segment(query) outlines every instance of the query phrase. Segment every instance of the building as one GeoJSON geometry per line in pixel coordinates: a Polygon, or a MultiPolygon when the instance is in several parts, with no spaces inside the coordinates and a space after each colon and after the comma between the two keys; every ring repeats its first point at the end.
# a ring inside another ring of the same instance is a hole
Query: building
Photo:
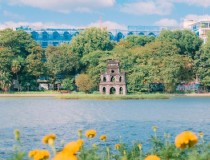
{"type": "Polygon", "coordinates": [[[27,32],[29,35],[30,33],[32,37],[42,48],[46,48],[50,45],[55,46],[57,46],[63,43],[69,43],[72,39],[75,36],[79,34],[82,30],[80,29],[55,29],[57,28],[51,29],[34,29],[27,27],[18,27],[20,28],[16,28],[16,30],[23,30],[27,32]]]}
{"type": "Polygon", "coordinates": [[[204,43],[206,43],[207,38],[207,34],[210,30],[210,18],[204,18],[200,19],[188,19],[184,20],[183,27],[185,29],[190,29],[192,31],[198,36],[202,39],[203,39],[204,43]]]}
{"type": "Polygon", "coordinates": [[[107,63],[107,71],[105,73],[101,74],[101,81],[99,85],[99,90],[101,94],[105,94],[109,95],[111,94],[122,95],[126,95],[127,89],[126,90],[126,85],[125,72],[120,72],[119,66],[119,62],[115,60],[108,60],[107,63]]]}
{"type": "MultiPolygon", "coordinates": [[[[78,35],[80,32],[84,30],[85,29],[58,29],[54,28],[48,29],[34,29],[27,27],[18,27],[20,28],[16,28],[16,30],[23,30],[27,32],[29,35],[30,33],[32,37],[42,48],[46,48],[50,45],[55,46],[57,46],[63,43],[70,43],[70,42],[74,36],[78,35]]],[[[128,36],[129,35],[137,35],[154,36],[158,36],[162,30],[166,29],[169,30],[173,30],[177,29],[177,27],[151,26],[128,26],[127,30],[120,30],[118,29],[108,30],[109,35],[111,40],[119,42],[122,39],[128,36]]]]}

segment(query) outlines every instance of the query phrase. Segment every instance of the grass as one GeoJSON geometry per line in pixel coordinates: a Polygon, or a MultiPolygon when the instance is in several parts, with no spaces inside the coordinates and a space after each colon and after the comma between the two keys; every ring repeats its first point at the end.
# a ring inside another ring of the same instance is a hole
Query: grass
{"type": "Polygon", "coordinates": [[[138,99],[169,99],[170,97],[169,95],[165,94],[139,94],[123,95],[110,95],[94,94],[88,94],[75,93],[71,94],[68,94],[57,96],[57,98],[64,99],[87,99],[104,100],[121,100],[138,99]]]}
{"type": "Polygon", "coordinates": [[[27,91],[13,92],[14,91],[10,92],[0,92],[0,94],[57,94],[60,92],[56,91],[50,91],[52,90],[48,91],[27,91]]]}

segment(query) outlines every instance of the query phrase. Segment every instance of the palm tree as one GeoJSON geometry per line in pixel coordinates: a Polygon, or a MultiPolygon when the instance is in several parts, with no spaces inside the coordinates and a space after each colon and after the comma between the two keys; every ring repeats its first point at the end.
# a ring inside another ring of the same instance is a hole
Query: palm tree
{"type": "Polygon", "coordinates": [[[11,83],[10,74],[6,72],[0,72],[0,87],[3,91],[7,92],[5,91],[8,91],[9,87],[10,89],[11,83]]]}
{"type": "Polygon", "coordinates": [[[21,66],[21,65],[19,61],[17,60],[13,60],[12,63],[12,65],[11,69],[14,74],[16,74],[16,78],[18,85],[18,92],[20,89],[18,75],[19,70],[20,72],[21,66]]]}

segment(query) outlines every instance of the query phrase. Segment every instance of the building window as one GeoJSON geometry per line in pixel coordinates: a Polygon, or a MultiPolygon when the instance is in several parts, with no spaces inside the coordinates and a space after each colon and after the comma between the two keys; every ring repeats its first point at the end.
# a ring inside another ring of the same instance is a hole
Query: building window
{"type": "Polygon", "coordinates": [[[47,32],[43,32],[42,35],[42,39],[47,40],[49,36],[47,32]]]}
{"type": "Polygon", "coordinates": [[[48,44],[48,42],[42,42],[42,48],[47,48],[48,44]]]}
{"type": "Polygon", "coordinates": [[[59,44],[59,42],[53,42],[53,46],[58,46],[59,44]]]}

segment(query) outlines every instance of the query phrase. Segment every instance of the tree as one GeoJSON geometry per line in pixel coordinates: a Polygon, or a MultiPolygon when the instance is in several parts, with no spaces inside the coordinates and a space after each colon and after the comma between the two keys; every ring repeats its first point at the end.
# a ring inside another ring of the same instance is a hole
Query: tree
{"type": "Polygon", "coordinates": [[[72,91],[75,90],[76,86],[74,80],[75,82],[74,78],[72,78],[68,77],[68,78],[63,79],[61,85],[64,89],[72,91]]]}
{"type": "MultiPolygon", "coordinates": [[[[9,56],[12,58],[7,61],[8,65],[4,67],[4,70],[9,68],[9,71],[6,71],[11,75],[10,78],[12,79],[11,81],[15,79],[18,81],[19,86],[18,90],[20,90],[28,88],[27,85],[29,83],[34,84],[34,81],[36,81],[36,77],[32,75],[32,72],[29,73],[26,67],[27,67],[26,63],[26,59],[32,52],[36,52],[33,50],[37,49],[38,44],[32,39],[31,35],[27,33],[24,31],[14,31],[10,29],[0,30],[0,44],[1,48],[8,48],[6,49],[10,51],[4,51],[8,53],[3,54],[3,53],[4,52],[0,53],[3,57],[4,59],[9,56]]],[[[39,66],[32,66],[35,67],[31,70],[36,70],[39,66]]],[[[2,62],[2,64],[6,64],[6,62],[2,62]]],[[[32,61],[29,63],[33,63],[32,61]]]]}
{"type": "Polygon", "coordinates": [[[79,60],[78,56],[71,51],[70,46],[66,45],[62,45],[58,47],[50,46],[46,49],[46,66],[48,70],[49,73],[48,74],[53,84],[56,80],[59,79],[67,77],[71,75],[75,75],[79,67],[79,60]]]}
{"type": "Polygon", "coordinates": [[[155,37],[153,36],[145,36],[133,35],[129,35],[131,36],[127,36],[124,40],[121,41],[125,41],[129,43],[131,47],[136,46],[143,46],[147,44],[148,43],[153,42],[155,41],[155,37]]]}
{"type": "Polygon", "coordinates": [[[77,76],[75,80],[77,86],[79,90],[79,91],[86,92],[86,93],[91,91],[91,90],[93,87],[93,82],[90,77],[86,74],[81,74],[77,76]]]}
{"type": "Polygon", "coordinates": [[[18,92],[20,89],[19,83],[18,72],[20,71],[21,67],[21,63],[18,59],[14,59],[12,62],[12,67],[11,65],[12,74],[13,72],[16,76],[16,79],[18,87],[18,92]]]}
{"type": "Polygon", "coordinates": [[[96,28],[88,28],[72,39],[72,41],[70,45],[73,53],[74,53],[80,56],[80,57],[94,51],[99,50],[112,50],[113,46],[113,44],[110,39],[110,37],[107,31],[108,30],[96,28]]]}
{"type": "Polygon", "coordinates": [[[201,83],[206,89],[210,90],[210,33],[208,33],[208,38],[206,44],[203,45],[200,50],[196,53],[194,63],[195,63],[195,67],[194,68],[196,71],[196,73],[199,78],[201,83]]]}
{"type": "Polygon", "coordinates": [[[35,46],[39,46],[38,45],[32,38],[31,35],[30,35],[24,31],[20,30],[16,31],[14,31],[10,29],[0,30],[0,46],[6,47],[11,49],[14,54],[25,58],[31,53],[31,49],[35,46]]]}
{"type": "Polygon", "coordinates": [[[8,72],[4,72],[0,71],[0,87],[3,91],[7,92],[11,86],[12,85],[11,76],[8,72]]]}
{"type": "Polygon", "coordinates": [[[170,42],[177,46],[180,50],[179,49],[179,54],[184,55],[186,55],[194,59],[195,54],[200,48],[202,44],[202,40],[194,33],[188,30],[179,30],[173,31],[167,30],[163,30],[160,34],[157,39],[157,41],[164,42],[170,42]]]}
{"type": "Polygon", "coordinates": [[[7,91],[10,87],[12,83],[11,69],[12,61],[14,57],[14,56],[11,50],[7,48],[3,47],[0,47],[0,88],[5,91],[7,91]]]}
{"type": "Polygon", "coordinates": [[[32,52],[31,54],[27,56],[26,61],[26,69],[28,73],[36,77],[37,80],[40,76],[42,76],[46,74],[46,73],[45,56],[43,52],[43,49],[39,46],[35,46],[37,47],[32,48],[32,52]]]}

